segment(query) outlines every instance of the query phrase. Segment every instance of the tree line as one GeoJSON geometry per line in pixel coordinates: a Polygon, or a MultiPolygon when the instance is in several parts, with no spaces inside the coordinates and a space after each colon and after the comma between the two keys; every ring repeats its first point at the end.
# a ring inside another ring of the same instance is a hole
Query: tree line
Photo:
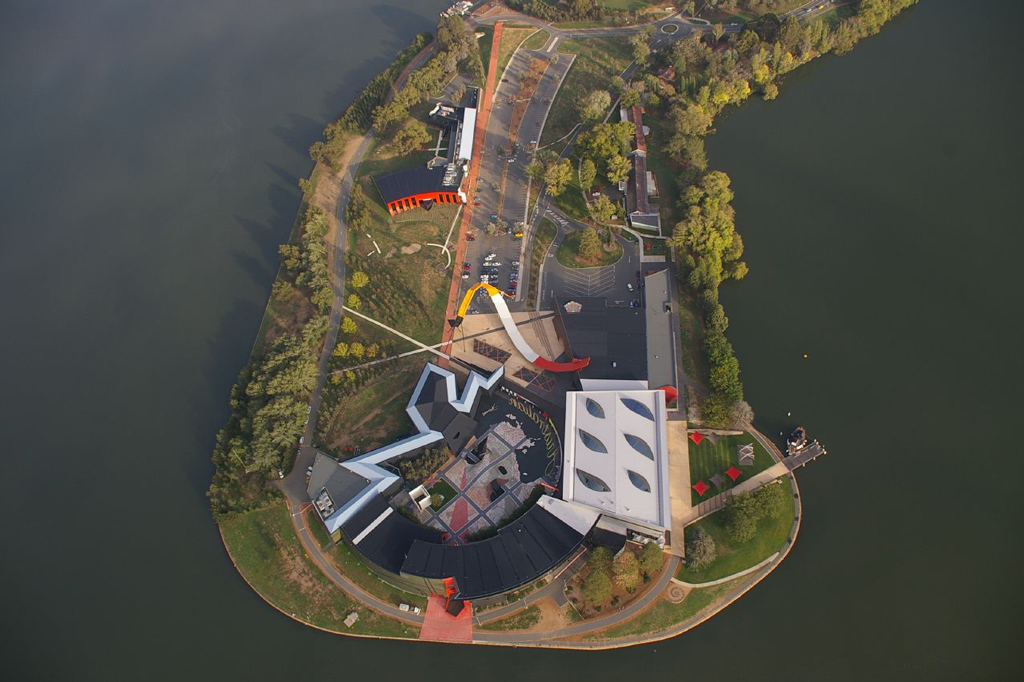
{"type": "Polygon", "coordinates": [[[373,78],[356,97],[337,120],[328,125],[324,131],[324,140],[315,142],[310,148],[309,152],[312,159],[319,162],[328,162],[341,154],[348,135],[354,133],[364,134],[371,127],[373,111],[384,102],[388,93],[402,71],[408,64],[431,40],[430,33],[421,33],[416,36],[411,44],[398,55],[388,68],[373,78]]]}
{"type": "MultiPolygon", "coordinates": [[[[708,425],[722,425],[751,416],[744,399],[738,361],[725,334],[729,323],[718,297],[719,284],[729,279],[740,279],[747,273],[741,237],[736,230],[729,177],[724,172],[709,170],[703,140],[712,130],[714,119],[729,105],[741,103],[755,92],[768,101],[778,95],[778,80],[796,67],[823,53],[847,53],[859,39],[877,32],[883,23],[917,0],[861,0],[852,15],[831,26],[820,19],[804,23],[793,17],[781,20],[775,14],[765,14],[736,34],[727,36],[719,24],[709,32],[694,33],[651,56],[650,73],[626,85],[624,92],[636,89],[650,110],[658,110],[667,130],[663,148],[681,169],[675,178],[680,188],[679,211],[681,215],[668,242],[677,250],[678,273],[683,284],[699,301],[705,329],[704,347],[709,371],[709,394],[701,404],[701,419],[708,425]]],[[[760,2],[749,6],[768,7],[771,3],[760,2]]],[[[600,162],[600,153],[589,152],[600,162]]]]}
{"type": "MultiPolygon", "coordinates": [[[[476,39],[460,16],[441,17],[437,29],[437,50],[435,55],[422,67],[411,73],[402,89],[396,93],[390,102],[383,102],[375,107],[371,115],[373,126],[380,133],[390,133],[397,124],[406,121],[411,107],[424,101],[436,93],[460,70],[468,74],[473,80],[481,81],[484,72],[476,39]]],[[[414,129],[406,133],[414,137],[422,137],[419,130],[414,129]]]]}
{"type": "Polygon", "coordinates": [[[267,477],[290,466],[307,419],[309,398],[316,384],[318,352],[328,325],[328,316],[320,315],[311,319],[299,333],[282,335],[276,339],[261,358],[252,360],[242,371],[231,392],[230,413],[227,423],[217,435],[212,457],[216,468],[208,492],[212,510],[216,516],[259,507],[275,495],[265,483],[267,477]]]}

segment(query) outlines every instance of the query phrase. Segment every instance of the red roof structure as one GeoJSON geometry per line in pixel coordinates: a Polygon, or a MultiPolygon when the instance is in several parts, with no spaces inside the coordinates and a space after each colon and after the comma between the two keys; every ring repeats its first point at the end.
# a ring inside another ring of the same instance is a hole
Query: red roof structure
{"type": "Polygon", "coordinates": [[[732,466],[724,473],[728,476],[735,482],[742,473],[743,471],[734,466],[732,466]]]}
{"type": "Polygon", "coordinates": [[[710,486],[706,484],[702,479],[691,487],[699,494],[697,495],[702,496],[709,490],[710,486]]]}
{"type": "Polygon", "coordinates": [[[689,435],[689,439],[691,440],[696,444],[700,444],[705,437],[700,433],[695,431],[689,435]]]}

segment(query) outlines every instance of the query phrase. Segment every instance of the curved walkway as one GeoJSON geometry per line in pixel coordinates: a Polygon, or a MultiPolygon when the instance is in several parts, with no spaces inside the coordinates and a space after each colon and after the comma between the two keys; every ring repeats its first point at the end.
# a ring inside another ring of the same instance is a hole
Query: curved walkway
{"type": "Polygon", "coordinates": [[[672,582],[678,585],[689,588],[706,588],[726,583],[757,571],[771,563],[779,556],[779,552],[777,552],[754,566],[725,577],[716,580],[700,583],[689,583],[672,577],[672,582]]]}

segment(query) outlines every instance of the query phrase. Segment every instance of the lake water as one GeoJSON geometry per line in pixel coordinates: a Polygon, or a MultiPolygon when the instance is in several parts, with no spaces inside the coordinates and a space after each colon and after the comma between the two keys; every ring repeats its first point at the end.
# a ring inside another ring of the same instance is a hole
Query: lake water
{"type": "Polygon", "coordinates": [[[299,198],[295,179],[311,170],[305,150],[329,119],[419,31],[430,29],[445,1],[383,4],[363,0],[266,3],[220,0],[165,2],[26,2],[0,8],[0,268],[4,329],[0,337],[3,461],[0,664],[7,678],[220,679],[381,675],[381,661],[400,661],[393,673],[425,679],[622,679],[644,676],[747,678],[943,678],[1007,672],[1018,658],[1022,500],[1017,488],[1022,330],[1019,305],[1021,98],[1015,75],[1023,54],[1015,31],[1023,15],[1015,3],[972,17],[954,0],[924,2],[845,57],[822,59],[790,76],[775,103],[751,102],[721,120],[708,148],[711,165],[731,174],[751,275],[723,295],[749,398],[765,431],[803,422],[831,451],[799,475],[806,516],[796,549],[770,578],[726,612],[687,635],[662,644],[608,653],[571,653],[370,642],[326,635],[291,622],[261,602],[237,576],[223,551],[205,501],[211,441],[227,414],[227,392],[248,353],[299,198]]]}

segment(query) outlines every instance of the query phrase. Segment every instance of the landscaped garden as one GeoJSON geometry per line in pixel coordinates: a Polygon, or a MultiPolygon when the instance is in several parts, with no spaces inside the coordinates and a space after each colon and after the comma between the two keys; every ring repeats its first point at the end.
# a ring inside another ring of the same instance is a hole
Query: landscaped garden
{"type": "Polygon", "coordinates": [[[678,570],[676,577],[686,582],[699,583],[720,579],[755,566],[783,549],[790,537],[795,516],[793,489],[788,476],[783,476],[778,483],[771,483],[750,494],[739,496],[728,507],[694,523],[686,528],[687,563],[678,570]],[[693,544],[696,535],[706,535],[713,543],[713,549],[706,555],[707,561],[699,560],[693,544]]]}
{"type": "Polygon", "coordinates": [[[540,222],[534,237],[531,249],[527,303],[528,308],[532,310],[536,303],[539,292],[539,282],[540,268],[544,261],[550,246],[557,232],[555,224],[547,218],[543,218],[540,222]]]}
{"type": "Polygon", "coordinates": [[[745,433],[741,435],[703,437],[697,445],[692,439],[688,442],[688,446],[691,486],[703,482],[708,488],[704,495],[699,495],[696,490],[691,489],[692,504],[695,505],[731,488],[736,484],[748,479],[772,465],[774,461],[769,453],[752,435],[745,433]],[[742,466],[739,457],[739,448],[745,445],[753,445],[754,458],[750,466],[742,466]],[[732,467],[741,472],[734,481],[725,473],[732,467]]]}
{"type": "Polygon", "coordinates": [[[436,512],[441,510],[457,496],[458,492],[445,479],[440,479],[429,488],[429,492],[431,497],[431,508],[436,512]]]}
{"type": "MultiPolygon", "coordinates": [[[[597,245],[593,245],[593,237],[586,237],[587,230],[576,230],[565,237],[557,249],[556,256],[559,263],[568,268],[600,267],[614,264],[621,259],[623,252],[622,246],[615,240],[610,246],[598,237],[597,245]]],[[[596,233],[592,228],[587,228],[596,233]]]]}

